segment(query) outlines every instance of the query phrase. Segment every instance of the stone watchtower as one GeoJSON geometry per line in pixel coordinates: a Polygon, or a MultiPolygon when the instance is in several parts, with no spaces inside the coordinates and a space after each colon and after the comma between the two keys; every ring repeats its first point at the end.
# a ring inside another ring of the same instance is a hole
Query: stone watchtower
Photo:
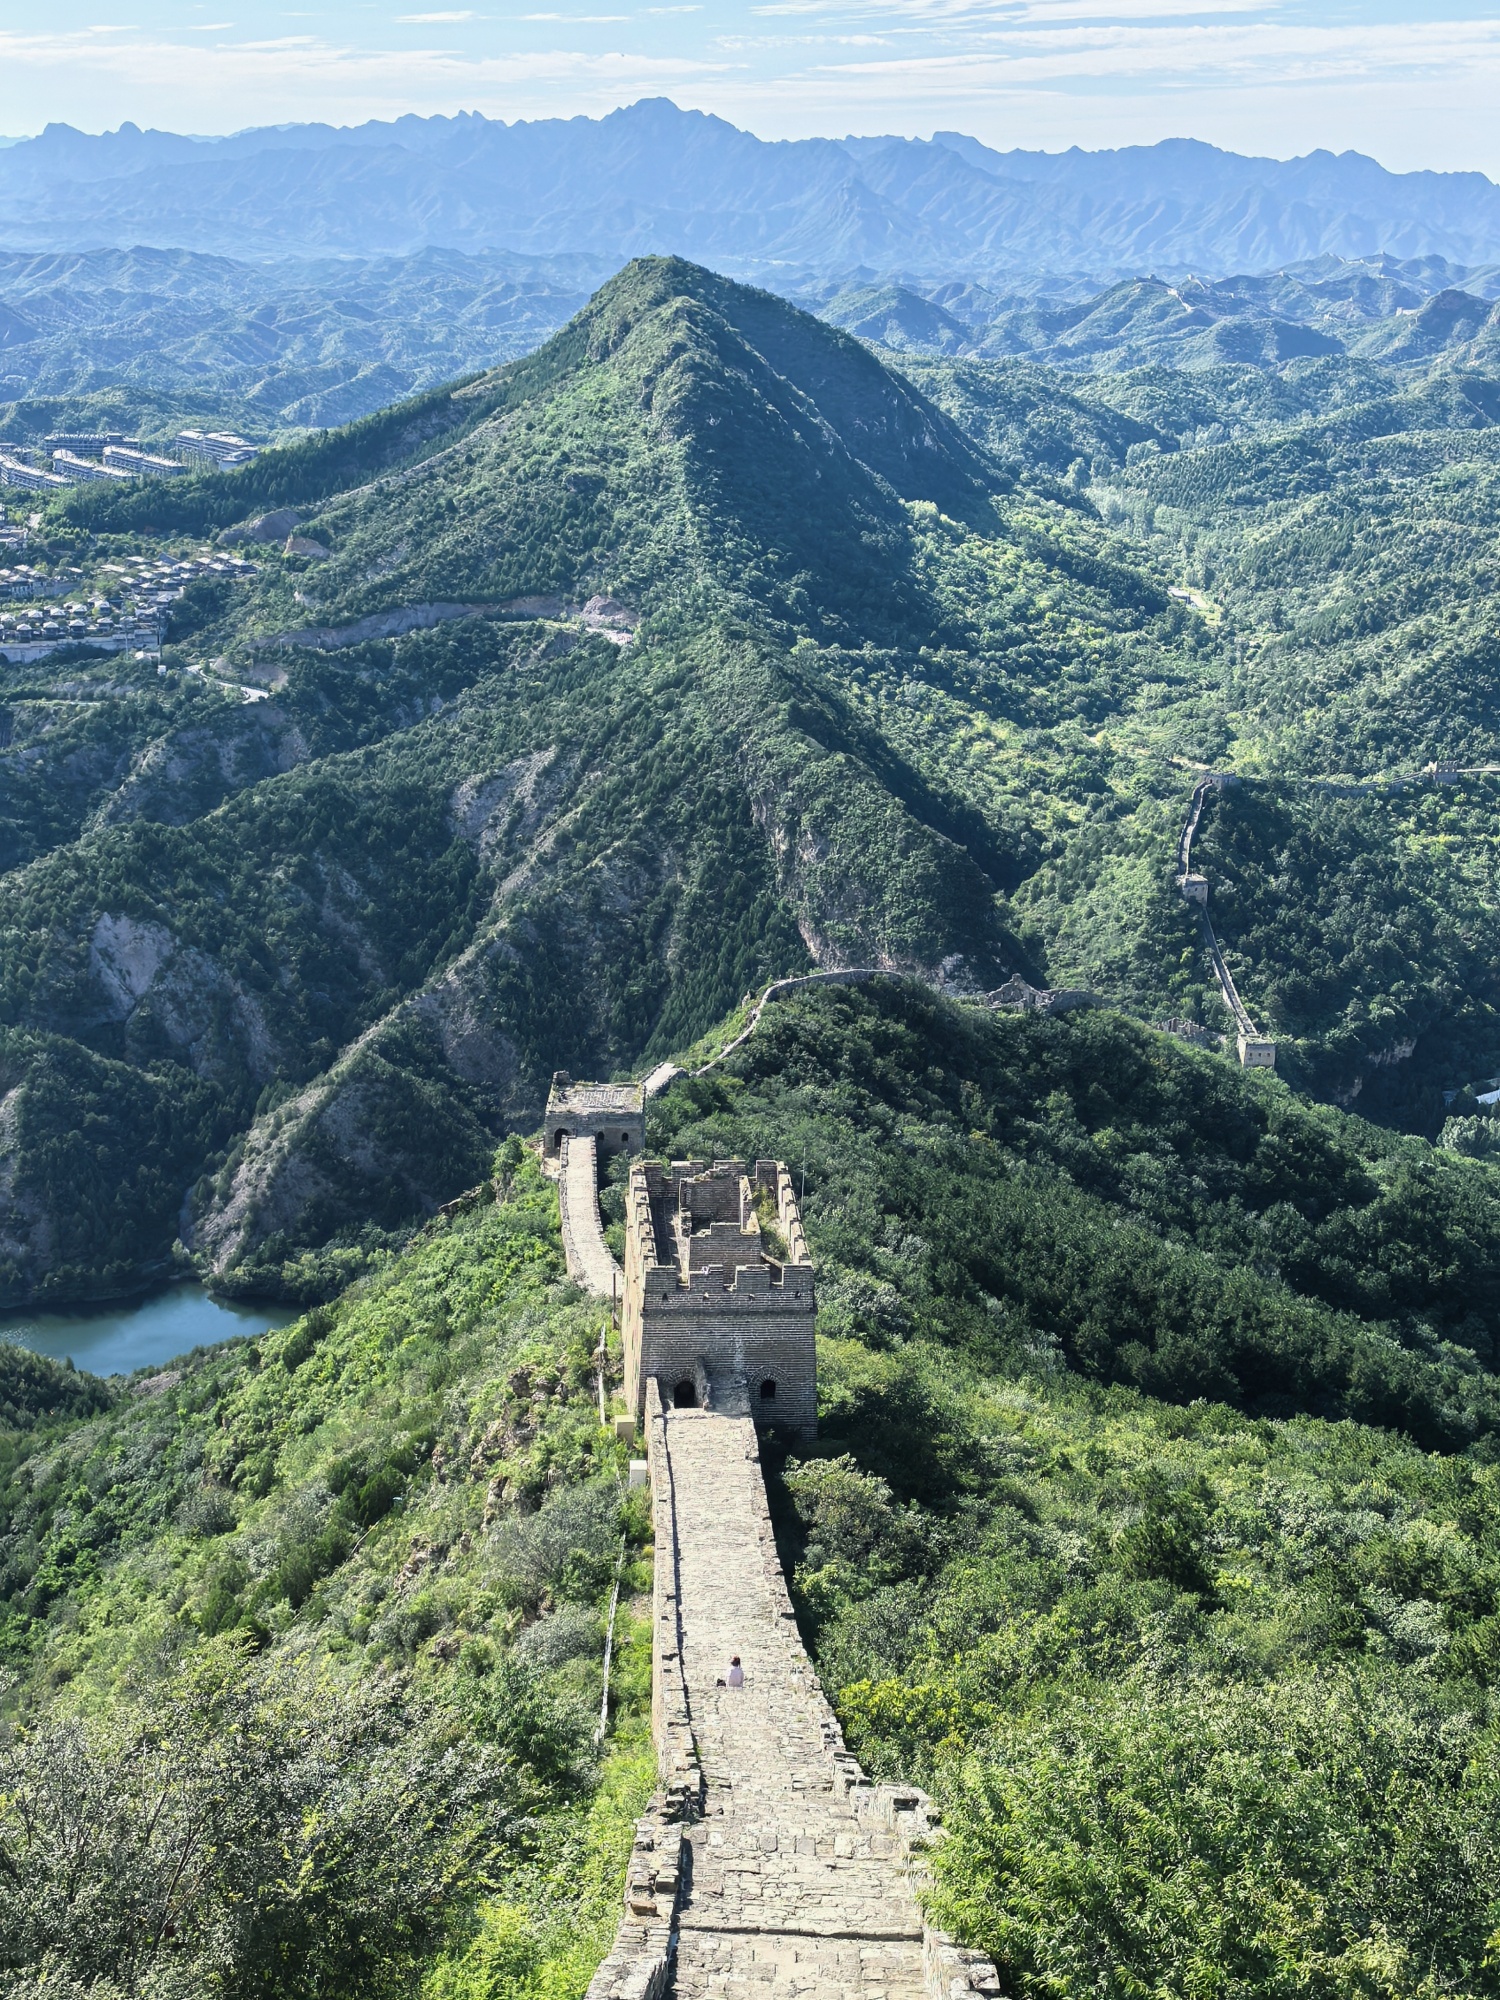
{"type": "Polygon", "coordinates": [[[619,1153],[634,1154],[644,1151],[644,1088],[640,1083],[616,1085],[585,1082],[575,1083],[565,1070],[554,1073],[544,1118],[544,1140],[547,1156],[554,1157],[560,1150],[562,1138],[594,1137],[600,1158],[619,1153]]]}
{"type": "Polygon", "coordinates": [[[623,1323],[625,1391],[639,1422],[644,1416],[647,1383],[654,1378],[667,1405],[710,1407],[804,1439],[817,1433],[813,1270],[789,1173],[782,1162],[758,1160],[752,1176],[740,1160],[714,1162],[637,1162],[631,1172],[627,1199],[623,1323]]]}

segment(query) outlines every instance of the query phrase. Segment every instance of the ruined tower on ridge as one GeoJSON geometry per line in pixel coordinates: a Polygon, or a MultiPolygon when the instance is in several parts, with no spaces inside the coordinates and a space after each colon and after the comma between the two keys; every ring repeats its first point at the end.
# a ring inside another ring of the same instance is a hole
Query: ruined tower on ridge
{"type": "Polygon", "coordinates": [[[639,1420],[644,1418],[647,1383],[657,1380],[664,1405],[707,1407],[729,1415],[748,1416],[787,1435],[810,1439],[817,1429],[813,1270],[789,1173],[783,1163],[760,1159],[751,1174],[742,1160],[713,1162],[637,1162],[631,1171],[627,1197],[623,1323],[625,1392],[639,1420]]]}
{"type": "Polygon", "coordinates": [[[575,1082],[565,1070],[554,1073],[544,1116],[544,1140],[547,1156],[558,1155],[563,1138],[595,1138],[600,1159],[621,1152],[635,1154],[644,1150],[644,1091],[641,1083],[611,1084],[575,1082]]]}

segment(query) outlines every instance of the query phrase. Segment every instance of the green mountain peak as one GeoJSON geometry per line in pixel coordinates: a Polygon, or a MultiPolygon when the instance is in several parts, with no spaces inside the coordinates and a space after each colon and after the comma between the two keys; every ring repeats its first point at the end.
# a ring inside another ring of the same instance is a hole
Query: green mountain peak
{"type": "MultiPolygon", "coordinates": [[[[365,1227],[395,1228],[475,1176],[499,1132],[534,1121],[552,1068],[607,1074],[684,1046],[764,979],[813,964],[887,965],[977,993],[1018,964],[998,898],[1015,873],[1012,853],[974,809],[915,765],[854,701],[849,663],[875,643],[893,660],[962,637],[932,573],[952,548],[994,546],[1006,478],[933,404],[852,338],[773,298],[674,259],[639,259],[536,355],[336,438],[270,455],[241,474],[75,503],[79,522],[215,526],[273,501],[297,507],[302,539],[327,556],[268,555],[254,586],[214,600],[183,643],[274,694],[256,723],[285,730],[291,708],[327,716],[353,698],[372,714],[359,748],[289,751],[296,768],[248,784],[165,842],[151,826],[107,824],[12,879],[18,1026],[61,1028],[104,1056],[168,1063],[187,1096],[207,1086],[222,1144],[172,1228],[222,1276],[253,1265],[256,1283],[305,1248],[365,1227]]],[[[46,1272],[23,1257],[12,1281],[24,1291],[46,1272]]],[[[170,1243],[166,1212],[142,1234],[170,1243]]]]}

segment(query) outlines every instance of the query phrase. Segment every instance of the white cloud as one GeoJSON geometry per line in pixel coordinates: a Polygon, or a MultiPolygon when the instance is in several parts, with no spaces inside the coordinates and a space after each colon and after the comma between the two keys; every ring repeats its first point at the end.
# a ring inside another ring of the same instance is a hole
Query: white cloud
{"type": "Polygon", "coordinates": [[[832,22],[856,21],[868,25],[881,25],[885,19],[899,18],[933,26],[986,24],[1002,29],[1034,22],[1086,21],[1106,26],[1122,22],[1213,17],[1252,13],[1264,15],[1273,10],[1279,0],[864,0],[864,4],[850,5],[847,0],[768,0],[748,10],[758,16],[817,14],[832,22]]]}
{"type": "Polygon", "coordinates": [[[1107,5],[1097,0],[1018,0],[1012,14],[1016,20],[1085,20],[1099,22],[1162,19],[1181,16],[1197,17],[1269,12],[1276,0],[1109,0],[1107,5]]]}
{"type": "MultiPolygon", "coordinates": [[[[1393,166],[1477,167],[1500,177],[1500,19],[1373,22],[1284,15],[1301,0],[1112,0],[792,0],[761,0],[751,10],[766,32],[714,37],[731,24],[695,3],[650,10],[691,15],[670,32],[671,54],[633,47],[517,49],[518,20],[465,9],[462,16],[487,23],[480,47],[380,48],[310,29],[273,40],[234,40],[227,22],[164,33],[100,23],[101,32],[0,28],[0,131],[36,130],[50,117],[98,130],[122,120],[180,129],[223,130],[315,118],[350,124],[366,118],[475,108],[508,119],[605,112],[643,96],[664,95],[776,138],[844,131],[930,133],[936,126],[965,128],[993,146],[1114,146],[1189,134],[1249,152],[1280,154],[1355,147],[1393,166]]],[[[526,15],[528,37],[545,24],[565,43],[573,26],[617,25],[626,41],[628,15],[574,16],[526,15]]],[[[460,16],[457,8],[402,23],[438,27],[460,16]]]]}
{"type": "Polygon", "coordinates": [[[972,88],[976,66],[996,84],[1090,80],[1096,84],[1147,75],[1227,82],[1253,77],[1271,85],[1324,77],[1367,78],[1381,74],[1410,78],[1436,71],[1500,71],[1500,23],[1494,22],[1358,25],[1323,28],[1266,23],[1238,24],[1181,23],[1168,26],[1101,24],[1063,28],[993,27],[975,36],[963,53],[902,57],[878,66],[884,80],[933,81],[965,72],[972,88]]]}
{"type": "Polygon", "coordinates": [[[103,130],[127,116],[173,130],[184,125],[183,104],[193,104],[197,130],[238,128],[330,116],[342,122],[472,108],[507,117],[544,115],[563,109],[601,114],[644,95],[684,95],[691,87],[728,72],[723,57],[555,49],[473,57],[449,49],[362,49],[308,34],[270,40],[205,42],[142,37],[102,43],[78,32],[49,34],[0,29],[0,130],[36,129],[36,102],[65,86],[68,122],[103,130]]]}
{"type": "Polygon", "coordinates": [[[1036,0],[1018,7],[959,4],[934,20],[934,0],[881,0],[856,8],[804,0],[774,0],[756,13],[795,17],[825,33],[854,20],[901,39],[901,53],[848,61],[784,58],[775,77],[749,73],[694,91],[692,102],[774,138],[840,130],[925,136],[938,126],[963,129],[996,147],[1113,147],[1192,135],[1241,152],[1288,157],[1322,147],[1364,151],[1392,168],[1479,169],[1500,181],[1500,126],[1493,109],[1500,86],[1500,20],[1318,24],[1239,18],[1226,6],[1218,16],[1167,20],[1159,0],[1129,0],[1106,21],[1081,0],[1036,0]]]}
{"type": "Polygon", "coordinates": [[[398,24],[437,24],[460,23],[474,21],[480,18],[473,10],[452,11],[406,14],[394,17],[398,24]]]}
{"type": "Polygon", "coordinates": [[[748,52],[786,48],[809,47],[892,47],[891,37],[866,34],[844,35],[809,35],[721,36],[716,38],[714,46],[727,52],[748,52]]]}

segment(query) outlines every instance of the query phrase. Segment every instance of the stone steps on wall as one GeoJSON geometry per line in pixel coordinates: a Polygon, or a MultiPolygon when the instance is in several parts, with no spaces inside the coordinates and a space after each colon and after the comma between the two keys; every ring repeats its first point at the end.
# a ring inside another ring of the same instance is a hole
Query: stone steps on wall
{"type": "Polygon", "coordinates": [[[654,1716],[661,1786],[653,1811],[639,1823],[620,1938],[589,1990],[589,2000],[752,2000],[902,2000],[999,1992],[993,1966],[927,1927],[919,1901],[927,1845],[941,1836],[935,1812],[914,1788],[871,1786],[852,1758],[798,1635],[775,1547],[752,1421],[707,1410],[664,1410],[654,1380],[648,1388],[648,1431],[656,1538],[654,1716]],[[745,1685],[727,1686],[730,1660],[739,1654],[745,1685]]]}

